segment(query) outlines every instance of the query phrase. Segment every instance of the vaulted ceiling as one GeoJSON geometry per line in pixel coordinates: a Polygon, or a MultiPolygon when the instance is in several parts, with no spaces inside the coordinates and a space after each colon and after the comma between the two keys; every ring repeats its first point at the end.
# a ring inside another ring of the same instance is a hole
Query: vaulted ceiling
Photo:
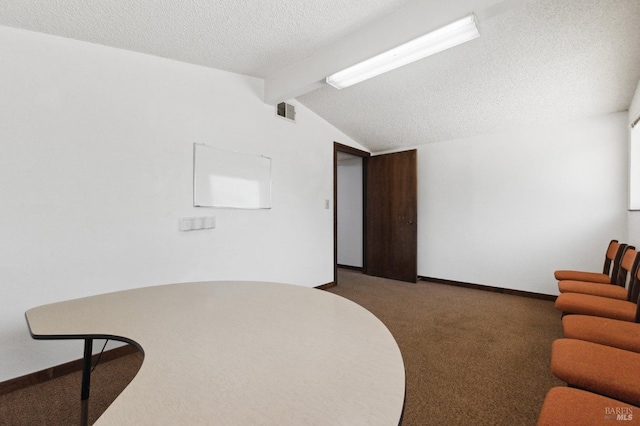
{"type": "Polygon", "coordinates": [[[88,2],[81,0],[3,0],[0,4],[0,25],[21,28],[163,57],[265,79],[265,101],[272,103],[292,96],[374,153],[505,130],[510,128],[568,120],[627,110],[640,76],[640,1],[636,0],[396,0],[261,0],[186,1],[182,0],[113,0],[106,2],[88,2]],[[476,13],[481,38],[340,91],[323,83],[323,77],[338,69],[471,13],[476,13]]]}

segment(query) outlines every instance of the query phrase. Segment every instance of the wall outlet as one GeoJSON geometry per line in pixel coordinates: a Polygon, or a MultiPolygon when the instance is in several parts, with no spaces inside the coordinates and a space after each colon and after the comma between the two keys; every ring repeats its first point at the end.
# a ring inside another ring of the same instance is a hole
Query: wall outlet
{"type": "Polygon", "coordinates": [[[212,217],[190,217],[180,218],[179,223],[179,231],[185,232],[186,231],[190,231],[207,229],[211,229],[215,228],[215,217],[211,216],[212,217]]]}

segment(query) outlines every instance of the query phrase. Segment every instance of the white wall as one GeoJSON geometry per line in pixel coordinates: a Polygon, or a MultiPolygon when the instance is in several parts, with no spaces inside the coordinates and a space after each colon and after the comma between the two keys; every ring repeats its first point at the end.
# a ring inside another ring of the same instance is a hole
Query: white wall
{"type": "Polygon", "coordinates": [[[338,219],[337,223],[338,243],[338,264],[348,266],[363,267],[363,160],[359,156],[339,161],[337,168],[337,197],[338,219]]]}
{"type": "MultiPolygon", "coordinates": [[[[640,247],[640,211],[628,211],[628,235],[627,237],[628,241],[632,241],[638,247],[640,247]]],[[[639,81],[630,105],[628,113],[628,121],[629,125],[639,117],[640,117],[640,81],[639,81]]],[[[636,125],[640,127],[640,124],[636,125]]],[[[636,127],[636,133],[638,130],[636,127]]]]}
{"type": "Polygon", "coordinates": [[[123,289],[173,282],[208,280],[266,280],[314,286],[333,281],[333,208],[325,209],[324,201],[333,197],[333,141],[363,148],[299,104],[296,125],[275,117],[274,108],[261,102],[263,82],[257,79],[125,51],[0,26],[0,197],[0,289],[0,381],[5,380],[81,357],[82,342],[35,341],[30,338],[24,318],[25,310],[47,303],[123,289]],[[268,155],[272,158],[272,210],[259,211],[192,208],[192,144],[196,142],[247,153],[268,155]],[[178,232],[179,217],[215,215],[218,228],[206,231],[178,232]]]}
{"type": "Polygon", "coordinates": [[[627,240],[627,112],[553,125],[515,129],[507,132],[427,145],[418,148],[419,205],[418,275],[548,294],[557,294],[557,284],[553,277],[554,269],[572,268],[592,270],[601,269],[606,247],[611,238],[627,240]]]}

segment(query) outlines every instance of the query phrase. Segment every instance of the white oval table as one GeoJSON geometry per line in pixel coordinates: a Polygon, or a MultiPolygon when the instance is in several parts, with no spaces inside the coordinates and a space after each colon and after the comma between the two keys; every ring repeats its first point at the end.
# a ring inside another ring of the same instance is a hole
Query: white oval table
{"type": "Polygon", "coordinates": [[[373,314],[349,300],[321,290],[286,284],[229,281],[171,284],[116,292],[41,306],[25,313],[31,336],[36,339],[115,339],[135,344],[145,355],[138,374],[97,421],[97,425],[350,425],[398,425],[401,419],[405,393],[405,375],[402,357],[396,342],[386,327],[373,314]]]}

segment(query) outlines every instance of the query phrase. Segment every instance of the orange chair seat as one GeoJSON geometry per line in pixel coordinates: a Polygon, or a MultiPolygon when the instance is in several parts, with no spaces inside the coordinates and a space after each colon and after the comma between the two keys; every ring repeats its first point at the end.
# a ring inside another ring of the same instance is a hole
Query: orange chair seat
{"type": "Polygon", "coordinates": [[[635,321],[637,306],[635,303],[627,301],[607,298],[585,294],[573,293],[561,293],[555,301],[555,307],[560,310],[566,313],[588,315],[615,319],[633,322],[635,321]]]}
{"type": "Polygon", "coordinates": [[[562,387],[554,387],[546,394],[538,420],[538,426],[560,425],[565,426],[586,426],[607,424],[608,420],[613,424],[640,424],[640,408],[629,405],[620,401],[574,388],[562,387]]]}
{"type": "Polygon", "coordinates": [[[622,321],[608,318],[580,315],[566,315],[562,320],[565,338],[582,340],[639,353],[640,353],[640,324],[633,322],[622,321]]]}
{"type": "Polygon", "coordinates": [[[557,281],[561,281],[565,280],[584,281],[589,282],[596,283],[611,284],[611,278],[609,275],[602,273],[579,271],[569,270],[558,270],[553,273],[557,281]]]}
{"type": "Polygon", "coordinates": [[[558,288],[561,293],[574,293],[589,294],[597,296],[610,298],[614,299],[625,300],[627,299],[627,290],[623,287],[618,285],[595,283],[591,282],[568,280],[563,280],[558,283],[558,288]]]}
{"type": "Polygon", "coordinates": [[[571,386],[592,392],[628,403],[636,406],[640,405],[640,354],[585,341],[564,338],[556,340],[552,345],[551,368],[553,374],[571,386]]]}

